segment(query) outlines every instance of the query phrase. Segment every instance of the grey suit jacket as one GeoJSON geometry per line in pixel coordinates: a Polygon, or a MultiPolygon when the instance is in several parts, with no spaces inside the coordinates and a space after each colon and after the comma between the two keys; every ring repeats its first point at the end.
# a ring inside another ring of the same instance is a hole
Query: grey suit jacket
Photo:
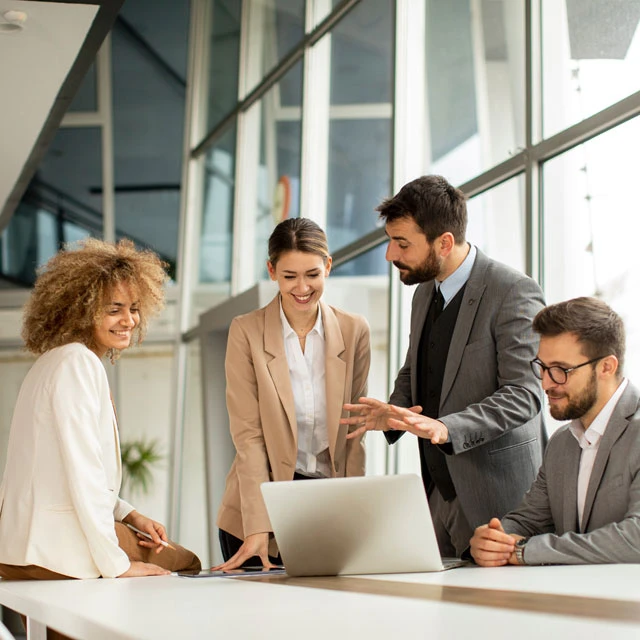
{"type": "Polygon", "coordinates": [[[538,477],[518,508],[503,519],[503,526],[508,533],[534,537],[526,544],[524,557],[527,564],[639,563],[640,563],[640,392],[629,383],[616,406],[599,446],[587,491],[582,527],[578,526],[577,499],[577,482],[581,450],[579,444],[567,426],[561,427],[550,440],[538,477]]]}
{"type": "MultiPolygon", "coordinates": [[[[447,456],[448,468],[463,510],[472,528],[485,523],[492,517],[503,515],[517,506],[534,479],[541,463],[546,437],[541,413],[542,393],[540,383],[532,374],[529,362],[536,356],[539,339],[532,330],[532,319],[544,305],[541,289],[535,281],[524,274],[492,260],[478,250],[473,268],[465,288],[445,367],[438,418],[448,427],[453,453],[447,456]]],[[[412,303],[410,343],[406,360],[397,377],[390,403],[406,407],[417,404],[417,367],[420,338],[428,309],[434,293],[434,282],[418,285],[412,303]]],[[[401,432],[385,432],[389,442],[396,441],[401,432]]]]}

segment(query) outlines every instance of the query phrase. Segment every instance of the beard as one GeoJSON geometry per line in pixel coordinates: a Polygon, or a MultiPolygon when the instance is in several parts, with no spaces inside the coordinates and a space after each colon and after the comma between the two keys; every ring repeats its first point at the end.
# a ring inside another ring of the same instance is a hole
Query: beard
{"type": "Polygon", "coordinates": [[[563,408],[556,406],[550,406],[550,412],[553,418],[557,420],[574,420],[582,418],[595,404],[597,400],[597,383],[596,372],[594,368],[590,381],[587,386],[578,394],[572,397],[567,395],[568,404],[563,408]]]}
{"type": "Polygon", "coordinates": [[[404,285],[412,285],[430,281],[436,278],[440,272],[441,268],[441,261],[437,256],[433,247],[429,247],[429,250],[424,262],[417,267],[412,269],[403,263],[395,261],[392,263],[398,268],[406,271],[400,273],[400,278],[404,285]]]}

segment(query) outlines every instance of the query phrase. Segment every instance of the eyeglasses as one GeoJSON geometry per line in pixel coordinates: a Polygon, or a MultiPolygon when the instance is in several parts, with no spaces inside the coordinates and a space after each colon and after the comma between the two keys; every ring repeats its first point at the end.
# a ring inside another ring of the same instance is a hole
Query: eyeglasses
{"type": "Polygon", "coordinates": [[[601,356],[588,361],[573,367],[566,368],[555,365],[553,366],[547,366],[541,362],[538,358],[533,359],[530,364],[533,373],[538,379],[542,380],[545,371],[548,372],[549,376],[553,382],[560,385],[566,383],[569,373],[584,366],[597,362],[608,356],[601,356]]]}

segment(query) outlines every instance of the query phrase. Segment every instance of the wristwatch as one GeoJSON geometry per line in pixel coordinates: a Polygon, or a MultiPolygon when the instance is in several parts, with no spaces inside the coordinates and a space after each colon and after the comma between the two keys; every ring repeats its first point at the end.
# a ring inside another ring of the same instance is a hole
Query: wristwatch
{"type": "Polygon", "coordinates": [[[516,541],[515,545],[515,549],[514,551],[517,562],[521,565],[525,565],[526,563],[524,559],[524,552],[526,544],[530,537],[525,537],[516,541]]]}

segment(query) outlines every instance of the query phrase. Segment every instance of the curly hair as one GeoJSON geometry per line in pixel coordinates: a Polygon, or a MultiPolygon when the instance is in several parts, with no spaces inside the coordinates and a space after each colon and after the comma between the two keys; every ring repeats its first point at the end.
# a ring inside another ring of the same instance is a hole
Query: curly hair
{"type": "MultiPolygon", "coordinates": [[[[124,239],[115,244],[88,237],[75,245],[67,245],[38,270],[38,276],[31,295],[24,309],[22,336],[27,350],[38,355],[57,347],[73,342],[81,342],[91,349],[95,349],[94,328],[103,316],[113,290],[118,284],[127,284],[139,302],[140,322],[133,332],[132,344],[140,344],[146,334],[149,319],[160,312],[164,306],[164,285],[168,278],[166,271],[167,265],[151,250],[137,250],[132,241],[124,239]]],[[[110,349],[107,354],[113,363],[119,355],[118,350],[110,349]]]]}

